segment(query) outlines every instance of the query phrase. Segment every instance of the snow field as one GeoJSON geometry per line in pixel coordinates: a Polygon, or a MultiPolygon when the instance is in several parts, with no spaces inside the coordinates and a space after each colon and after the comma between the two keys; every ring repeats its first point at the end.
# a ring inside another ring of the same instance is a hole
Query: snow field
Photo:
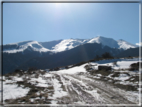
{"type": "MultiPolygon", "coordinates": [[[[29,89],[30,88],[26,88],[18,87],[18,85],[14,84],[9,84],[3,83],[3,100],[10,99],[14,99],[19,98],[24,96],[28,93],[29,89]]],[[[1,93],[0,96],[1,98],[1,93]]]]}
{"type": "Polygon", "coordinates": [[[98,66],[101,65],[110,66],[114,69],[116,70],[119,69],[128,69],[132,63],[136,63],[139,62],[139,58],[130,59],[126,59],[122,58],[121,59],[117,59],[103,60],[95,62],[90,63],[93,65],[96,65],[95,68],[98,69],[98,66]],[[113,62],[117,62],[117,65],[113,65],[113,62]]]}

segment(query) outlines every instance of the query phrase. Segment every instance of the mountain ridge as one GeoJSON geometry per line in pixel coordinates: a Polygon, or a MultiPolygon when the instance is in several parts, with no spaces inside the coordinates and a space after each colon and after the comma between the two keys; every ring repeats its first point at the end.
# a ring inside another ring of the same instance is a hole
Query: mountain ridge
{"type": "Polygon", "coordinates": [[[27,48],[31,47],[33,51],[37,51],[41,53],[42,52],[51,52],[56,53],[64,51],[69,50],[83,44],[90,43],[97,43],[101,44],[100,43],[105,46],[108,46],[112,48],[116,48],[126,50],[130,48],[136,48],[137,46],[130,43],[121,39],[122,40],[117,40],[117,41],[111,38],[101,37],[103,36],[99,36],[89,39],[65,39],[50,41],[46,42],[30,41],[26,41],[10,44],[3,45],[3,52],[11,53],[22,52],[27,48]],[[9,48],[9,47],[13,47],[14,48],[9,48]]]}

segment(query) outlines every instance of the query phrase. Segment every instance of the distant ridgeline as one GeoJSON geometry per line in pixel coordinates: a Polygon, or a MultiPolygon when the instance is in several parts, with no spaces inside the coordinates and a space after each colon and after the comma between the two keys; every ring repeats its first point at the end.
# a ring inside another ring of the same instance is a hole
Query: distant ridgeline
{"type": "MultiPolygon", "coordinates": [[[[78,41],[73,39],[68,41],[62,40],[61,40],[50,42],[44,43],[40,43],[33,41],[32,42],[30,41],[24,43],[20,43],[14,44],[3,45],[3,72],[4,74],[15,71],[15,69],[21,69],[26,70],[33,67],[39,69],[52,69],[58,67],[66,66],[68,65],[72,65],[83,62],[100,58],[104,58],[123,57],[130,57],[139,56],[139,49],[138,47],[128,48],[129,49],[115,48],[110,47],[107,45],[102,44],[104,43],[89,42],[89,40],[86,42],[83,40],[82,39],[78,41]],[[69,44],[66,43],[70,42],[69,43],[69,44]],[[74,46],[73,44],[74,42],[74,46]],[[62,45],[63,43],[63,47],[62,45]],[[47,48],[48,46],[48,50],[47,48]]],[[[92,42],[94,40],[93,38],[92,42]]]]}

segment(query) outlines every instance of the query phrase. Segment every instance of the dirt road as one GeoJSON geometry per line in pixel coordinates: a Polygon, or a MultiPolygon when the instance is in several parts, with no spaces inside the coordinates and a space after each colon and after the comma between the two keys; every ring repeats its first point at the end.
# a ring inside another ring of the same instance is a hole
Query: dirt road
{"type": "Polygon", "coordinates": [[[116,88],[115,87],[111,85],[106,83],[107,82],[97,80],[91,77],[93,76],[90,75],[85,73],[79,74],[63,74],[56,72],[55,73],[51,73],[52,75],[52,81],[56,79],[58,80],[61,85],[62,91],[60,91],[60,95],[61,94],[65,92],[68,94],[62,96],[61,98],[57,98],[53,100],[57,102],[57,104],[133,104],[138,103],[138,97],[130,93],[120,89],[116,88]]]}

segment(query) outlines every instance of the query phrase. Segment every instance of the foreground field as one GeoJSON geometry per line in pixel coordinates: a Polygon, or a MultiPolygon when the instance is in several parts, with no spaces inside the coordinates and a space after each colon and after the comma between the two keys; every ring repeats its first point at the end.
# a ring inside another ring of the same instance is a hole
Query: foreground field
{"type": "Polygon", "coordinates": [[[57,71],[47,72],[43,70],[27,71],[15,72],[11,74],[5,75],[3,78],[3,96],[4,104],[40,104],[57,105],[64,104],[83,105],[87,105],[100,104],[98,105],[105,104],[139,104],[139,95],[141,94],[139,90],[141,90],[139,86],[140,85],[138,77],[139,77],[139,72],[137,71],[129,71],[127,70],[130,64],[138,62],[138,59],[131,59],[123,60],[125,59],[117,60],[117,65],[113,65],[112,60],[106,60],[98,62],[87,63],[80,66],[77,66],[69,69],[65,69],[57,71]],[[92,73],[86,71],[85,66],[87,65],[93,65],[92,70],[98,69],[99,64],[100,65],[107,65],[112,66],[113,70],[109,72],[105,71],[100,71],[92,73]]]}

